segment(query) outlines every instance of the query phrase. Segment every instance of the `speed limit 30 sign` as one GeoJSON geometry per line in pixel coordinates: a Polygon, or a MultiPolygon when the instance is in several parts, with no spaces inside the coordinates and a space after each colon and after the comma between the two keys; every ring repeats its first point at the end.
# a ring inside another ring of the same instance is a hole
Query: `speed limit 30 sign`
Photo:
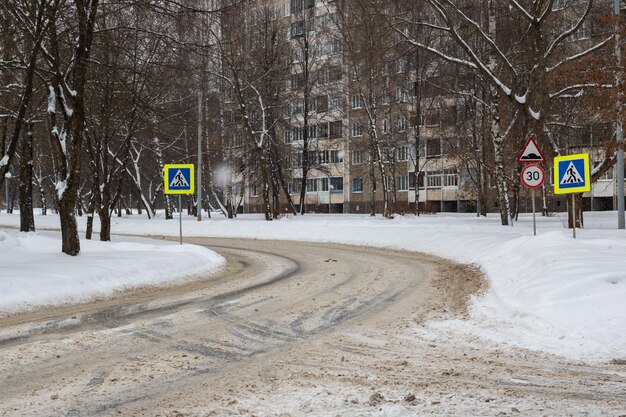
{"type": "Polygon", "coordinates": [[[521,173],[521,178],[522,182],[526,187],[531,188],[536,188],[540,187],[543,183],[545,178],[545,174],[543,169],[541,166],[532,164],[524,167],[521,173]]]}

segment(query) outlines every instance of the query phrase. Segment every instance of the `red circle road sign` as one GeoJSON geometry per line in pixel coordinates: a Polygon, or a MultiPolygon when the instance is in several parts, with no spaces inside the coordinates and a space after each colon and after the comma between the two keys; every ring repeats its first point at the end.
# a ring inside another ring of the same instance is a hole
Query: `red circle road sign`
{"type": "Polygon", "coordinates": [[[540,187],[543,183],[545,178],[545,174],[543,169],[541,166],[532,164],[524,167],[521,173],[521,178],[522,182],[526,187],[531,188],[536,188],[540,187]]]}

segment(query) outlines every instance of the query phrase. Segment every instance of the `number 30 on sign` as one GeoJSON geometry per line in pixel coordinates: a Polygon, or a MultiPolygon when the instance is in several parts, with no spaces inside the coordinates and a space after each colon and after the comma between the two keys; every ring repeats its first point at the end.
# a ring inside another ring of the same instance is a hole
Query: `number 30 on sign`
{"type": "Polygon", "coordinates": [[[526,187],[531,188],[538,188],[543,184],[545,175],[544,170],[538,165],[528,165],[524,167],[521,173],[521,178],[522,182],[526,187]]]}

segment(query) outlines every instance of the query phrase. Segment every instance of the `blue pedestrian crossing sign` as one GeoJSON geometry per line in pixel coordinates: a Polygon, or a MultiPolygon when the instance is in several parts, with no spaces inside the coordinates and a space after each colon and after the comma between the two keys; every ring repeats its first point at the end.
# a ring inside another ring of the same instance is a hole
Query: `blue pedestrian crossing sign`
{"type": "Polygon", "coordinates": [[[581,193],[590,191],[591,185],[590,163],[588,154],[578,154],[574,155],[555,157],[554,162],[554,190],[555,194],[581,193]]]}
{"type": "Polygon", "coordinates": [[[164,167],[164,190],[166,194],[194,194],[194,164],[166,164],[164,167]]]}

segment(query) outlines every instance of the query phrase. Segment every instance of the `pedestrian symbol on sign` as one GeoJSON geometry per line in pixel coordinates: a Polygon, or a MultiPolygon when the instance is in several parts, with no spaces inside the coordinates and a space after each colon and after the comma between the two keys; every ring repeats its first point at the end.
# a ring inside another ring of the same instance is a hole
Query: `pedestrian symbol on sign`
{"type": "Polygon", "coordinates": [[[584,183],[583,179],[576,167],[572,161],[570,161],[569,165],[565,172],[565,174],[562,178],[560,182],[561,185],[568,184],[573,184],[584,183]]]}
{"type": "Polygon", "coordinates": [[[185,187],[185,188],[189,187],[189,184],[187,180],[180,169],[179,169],[170,184],[170,188],[178,188],[185,187]]]}
{"type": "Polygon", "coordinates": [[[192,194],[195,192],[194,187],[194,168],[193,164],[166,164],[164,167],[164,190],[166,194],[192,194]]]}
{"type": "Polygon", "coordinates": [[[572,155],[556,157],[554,161],[554,188],[555,194],[579,193],[590,191],[591,177],[589,165],[589,154],[572,155]]]}

